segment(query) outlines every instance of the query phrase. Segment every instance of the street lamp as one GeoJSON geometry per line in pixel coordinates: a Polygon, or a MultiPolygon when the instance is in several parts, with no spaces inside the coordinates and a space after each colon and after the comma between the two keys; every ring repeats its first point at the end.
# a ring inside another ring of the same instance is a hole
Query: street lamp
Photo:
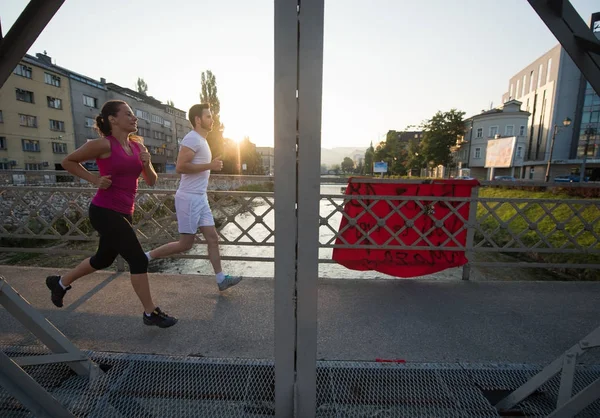
{"type": "MultiPolygon", "coordinates": [[[[545,177],[545,182],[549,182],[550,172],[550,168],[553,155],[553,151],[554,147],[555,139],[556,134],[559,128],[560,127],[556,124],[555,124],[551,141],[550,154],[548,161],[547,166],[545,177]]],[[[563,121],[563,125],[564,127],[568,127],[571,123],[571,119],[567,117],[563,121]]]]}
{"type": "Polygon", "coordinates": [[[590,140],[590,136],[595,135],[597,130],[589,125],[588,125],[585,131],[586,139],[585,147],[584,148],[584,152],[581,169],[580,172],[580,182],[586,181],[585,180],[585,173],[587,157],[588,149],[590,140]]]}

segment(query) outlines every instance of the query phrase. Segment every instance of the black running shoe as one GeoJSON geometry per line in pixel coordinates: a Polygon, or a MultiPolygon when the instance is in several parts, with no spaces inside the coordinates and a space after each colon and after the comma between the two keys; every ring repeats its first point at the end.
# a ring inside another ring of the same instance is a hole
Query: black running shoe
{"type": "Polygon", "coordinates": [[[149,317],[144,312],[143,317],[143,321],[145,325],[152,326],[157,326],[160,328],[167,328],[174,325],[178,322],[177,318],[170,316],[162,311],[159,307],[156,307],[149,317]]]}
{"type": "Polygon", "coordinates": [[[63,299],[67,291],[71,289],[70,285],[65,289],[63,289],[59,282],[62,276],[48,276],[46,279],[46,286],[50,289],[51,293],[51,299],[54,305],[58,307],[63,307],[63,299]]]}

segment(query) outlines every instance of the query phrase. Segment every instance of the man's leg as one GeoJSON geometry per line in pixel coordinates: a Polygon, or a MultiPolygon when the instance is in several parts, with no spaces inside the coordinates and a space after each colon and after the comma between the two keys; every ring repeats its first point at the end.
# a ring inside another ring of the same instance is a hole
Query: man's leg
{"type": "Polygon", "coordinates": [[[179,241],[170,242],[148,252],[146,254],[149,260],[157,258],[162,258],[167,257],[171,255],[188,251],[192,248],[195,238],[195,234],[180,234],[180,238],[179,241]]]}
{"type": "Polygon", "coordinates": [[[159,258],[163,258],[171,255],[188,251],[192,248],[198,228],[198,222],[200,214],[199,211],[198,199],[191,195],[177,193],[175,196],[175,206],[178,225],[178,229],[180,236],[179,241],[171,242],[145,253],[149,260],[159,258]]]}
{"type": "Polygon", "coordinates": [[[213,267],[215,274],[222,272],[221,262],[219,249],[218,242],[218,235],[216,229],[214,225],[210,226],[203,226],[199,228],[204,237],[207,242],[209,259],[213,267]]]}
{"type": "Polygon", "coordinates": [[[207,242],[209,259],[213,267],[220,292],[223,291],[230,287],[234,286],[242,280],[242,277],[225,275],[222,270],[220,254],[218,242],[218,235],[214,225],[208,226],[201,226],[200,229],[204,237],[207,242]]]}

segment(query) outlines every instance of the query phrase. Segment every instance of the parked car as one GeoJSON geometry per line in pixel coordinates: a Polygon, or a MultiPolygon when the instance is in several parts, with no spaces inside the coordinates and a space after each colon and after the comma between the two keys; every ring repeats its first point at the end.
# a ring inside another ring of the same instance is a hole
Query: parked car
{"type": "MultiPolygon", "coordinates": [[[[580,182],[580,176],[578,175],[573,174],[571,175],[566,175],[558,176],[554,178],[554,182],[580,182]]],[[[583,182],[587,182],[589,181],[589,177],[585,177],[583,182]]]]}
{"type": "Polygon", "coordinates": [[[462,180],[474,180],[475,178],[468,176],[458,176],[453,179],[462,180]]]}
{"type": "Polygon", "coordinates": [[[499,181],[513,181],[517,180],[512,176],[509,176],[503,175],[501,176],[496,176],[495,175],[494,180],[499,181]]]}

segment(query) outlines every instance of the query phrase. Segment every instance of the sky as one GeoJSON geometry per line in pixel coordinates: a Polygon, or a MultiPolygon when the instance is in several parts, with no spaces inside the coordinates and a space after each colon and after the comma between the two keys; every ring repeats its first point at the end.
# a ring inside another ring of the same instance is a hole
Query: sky
{"type": "MultiPolygon", "coordinates": [[[[383,139],[387,130],[402,130],[430,118],[439,110],[460,109],[468,116],[499,105],[512,76],[558,43],[526,0],[461,0],[455,3],[444,0],[369,0],[325,0],[322,130],[322,147],[366,147],[383,139]]],[[[134,89],[139,76],[148,83],[148,93],[161,101],[173,100],[176,107],[186,111],[199,100],[202,71],[211,70],[216,76],[225,136],[237,140],[247,136],[258,146],[273,146],[274,0],[223,0],[209,2],[205,0],[102,0],[67,0],[27,53],[34,55],[45,50],[56,64],[82,74],[134,89]]],[[[27,4],[28,0],[5,0],[0,7],[0,23],[5,34],[27,4]]],[[[591,14],[600,10],[599,0],[570,0],[587,24],[591,14]]]]}

